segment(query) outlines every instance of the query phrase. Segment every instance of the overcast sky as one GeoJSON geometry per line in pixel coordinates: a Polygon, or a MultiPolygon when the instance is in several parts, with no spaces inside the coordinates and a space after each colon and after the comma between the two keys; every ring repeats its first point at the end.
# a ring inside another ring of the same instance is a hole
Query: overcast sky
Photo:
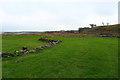
{"type": "Polygon", "coordinates": [[[118,1],[120,0],[1,0],[0,3],[0,23],[2,27],[2,31],[39,31],[58,30],[76,30],[80,27],[89,27],[89,24],[93,23],[101,26],[103,21],[106,25],[107,22],[111,24],[117,24],[118,22],[118,1]]]}

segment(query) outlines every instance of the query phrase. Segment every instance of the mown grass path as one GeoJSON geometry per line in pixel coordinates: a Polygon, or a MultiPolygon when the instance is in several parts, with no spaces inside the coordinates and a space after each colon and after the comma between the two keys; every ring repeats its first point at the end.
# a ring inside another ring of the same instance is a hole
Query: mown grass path
{"type": "MultiPolygon", "coordinates": [[[[82,38],[76,37],[50,37],[48,38],[62,40],[64,41],[58,45],[51,47],[47,48],[36,53],[26,55],[18,57],[10,58],[3,59],[3,78],[113,78],[117,77],[118,66],[117,62],[118,64],[118,39],[116,38],[112,38],[92,37],[86,37],[82,38]]],[[[22,38],[27,40],[29,38],[32,42],[31,38],[33,39],[34,38],[35,39],[40,36],[36,35],[33,35],[31,36],[22,36],[24,37],[22,38]]],[[[10,43],[6,40],[7,41],[3,42],[4,48],[5,46],[9,46],[11,45],[5,43],[10,43]]],[[[13,37],[9,36],[11,40],[11,42],[13,37]]],[[[13,43],[15,44],[17,43],[16,42],[13,43]]],[[[25,44],[29,44],[31,43],[27,43],[25,44]]],[[[43,43],[39,43],[39,45],[41,44],[43,43]]],[[[3,41],[5,38],[4,36],[3,41]]],[[[17,44],[21,45],[18,43],[17,44]]],[[[11,50],[13,49],[8,49],[11,50]]]]}

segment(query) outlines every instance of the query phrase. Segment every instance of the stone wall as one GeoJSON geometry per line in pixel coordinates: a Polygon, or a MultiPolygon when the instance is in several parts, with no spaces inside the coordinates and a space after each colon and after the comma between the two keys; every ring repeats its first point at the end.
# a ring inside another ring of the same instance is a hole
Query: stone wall
{"type": "Polygon", "coordinates": [[[4,52],[0,52],[0,55],[3,57],[9,57],[22,56],[24,54],[33,53],[38,51],[39,50],[45,49],[45,48],[53,46],[63,41],[59,40],[57,40],[45,38],[42,37],[42,38],[37,39],[40,41],[44,41],[49,43],[41,46],[39,46],[31,50],[17,50],[13,53],[9,52],[8,53],[4,52]]]}

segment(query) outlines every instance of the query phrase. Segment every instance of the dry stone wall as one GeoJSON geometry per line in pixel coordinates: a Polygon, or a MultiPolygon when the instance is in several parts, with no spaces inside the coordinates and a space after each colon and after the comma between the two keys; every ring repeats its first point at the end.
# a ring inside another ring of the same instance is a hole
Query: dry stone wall
{"type": "Polygon", "coordinates": [[[44,41],[49,43],[41,46],[39,46],[31,50],[26,50],[28,49],[24,50],[17,50],[13,53],[7,52],[9,53],[4,52],[0,52],[0,55],[3,57],[9,57],[22,56],[24,54],[33,53],[38,51],[39,50],[45,49],[45,48],[53,46],[63,41],[59,40],[57,40],[45,38],[42,37],[42,38],[37,39],[40,41],[44,41]]]}

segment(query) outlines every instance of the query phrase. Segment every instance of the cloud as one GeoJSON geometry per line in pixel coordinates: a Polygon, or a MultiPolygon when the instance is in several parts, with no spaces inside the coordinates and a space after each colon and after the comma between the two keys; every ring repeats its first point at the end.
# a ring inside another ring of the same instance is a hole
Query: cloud
{"type": "Polygon", "coordinates": [[[35,12],[31,15],[26,16],[22,15],[10,15],[4,12],[0,12],[0,16],[1,16],[3,22],[7,22],[18,23],[29,23],[27,22],[32,23],[30,22],[35,23],[39,23],[37,22],[42,23],[46,23],[48,21],[52,21],[50,20],[55,19],[56,16],[53,14],[49,12],[46,12],[41,10],[40,12],[40,10],[35,12]]]}
{"type": "Polygon", "coordinates": [[[120,0],[0,0],[0,2],[118,2],[120,0]]]}
{"type": "Polygon", "coordinates": [[[78,0],[72,1],[74,0],[68,1],[69,0],[64,1],[62,0],[57,2],[53,0],[51,0],[44,2],[44,0],[23,0],[25,1],[19,0],[9,0],[7,3],[7,0],[2,1],[3,4],[0,3],[2,6],[2,8],[0,8],[0,17],[4,32],[5,31],[10,31],[29,30],[68,30],[77,29],[80,27],[87,27],[90,25],[88,24],[94,23],[98,25],[101,25],[101,22],[108,22],[111,24],[117,23],[117,5],[116,1],[112,0],[107,0],[97,1],[99,2],[92,0],[92,2],[91,2],[87,0],[79,0],[81,2],[77,2],[78,0]],[[23,2],[18,2],[21,1],[23,2]],[[85,1],[87,2],[84,2],[85,1]]]}
{"type": "Polygon", "coordinates": [[[85,19],[83,23],[86,24],[88,25],[85,26],[89,25],[89,24],[93,24],[102,25],[102,23],[103,21],[106,25],[108,23],[113,24],[117,24],[118,18],[117,20],[118,16],[115,14],[111,15],[113,16],[104,16],[96,15],[92,15],[85,19]]]}

